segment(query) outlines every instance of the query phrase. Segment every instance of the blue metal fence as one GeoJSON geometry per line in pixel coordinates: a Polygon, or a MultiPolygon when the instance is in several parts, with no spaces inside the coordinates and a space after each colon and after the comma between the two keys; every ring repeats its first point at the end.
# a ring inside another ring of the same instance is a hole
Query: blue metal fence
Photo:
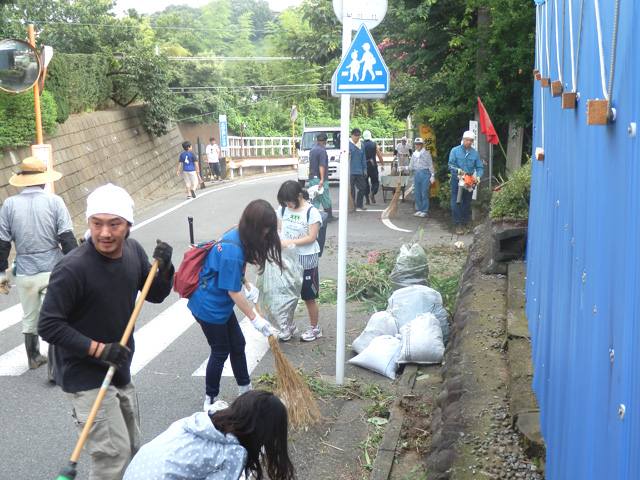
{"type": "Polygon", "coordinates": [[[563,109],[561,97],[552,97],[550,89],[541,87],[541,81],[534,82],[533,155],[537,148],[544,148],[544,161],[534,160],[527,251],[527,306],[535,372],[533,385],[539,400],[541,429],[547,444],[547,480],[640,479],[640,261],[638,250],[640,207],[640,138],[629,133],[634,123],[640,124],[640,1],[620,2],[611,103],[616,112],[616,120],[605,125],[587,125],[587,100],[604,99],[610,81],[616,0],[535,0],[537,12],[536,67],[543,77],[563,81],[564,92],[580,92],[576,109],[563,109]],[[580,38],[580,6],[584,3],[580,38]],[[577,66],[576,85],[572,72],[577,66]],[[601,42],[598,35],[598,22],[601,30],[601,42]]]}

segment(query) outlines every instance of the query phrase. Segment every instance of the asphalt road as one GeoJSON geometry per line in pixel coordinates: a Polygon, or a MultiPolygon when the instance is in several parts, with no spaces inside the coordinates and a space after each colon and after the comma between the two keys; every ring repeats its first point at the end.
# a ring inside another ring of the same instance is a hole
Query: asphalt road
{"type": "MultiPolygon", "coordinates": [[[[9,295],[0,298],[0,455],[0,480],[55,479],[61,467],[67,463],[78,439],[68,404],[61,389],[47,382],[45,367],[32,371],[27,370],[21,328],[19,299],[13,288],[9,295]]],[[[164,430],[171,422],[201,409],[204,395],[204,364],[208,357],[208,347],[201,331],[186,308],[186,303],[173,292],[162,305],[145,304],[138,318],[136,328],[136,354],[134,358],[134,380],[139,395],[143,442],[148,441],[164,430]]],[[[252,177],[198,189],[198,199],[185,200],[183,190],[136,213],[136,223],[132,234],[150,254],[158,238],[174,246],[174,263],[179,263],[189,243],[187,216],[193,216],[196,242],[215,239],[238,221],[246,204],[253,199],[264,198],[276,206],[276,191],[284,180],[295,179],[295,174],[279,174],[252,177]]],[[[395,224],[402,232],[381,223],[382,195],[378,193],[378,203],[365,212],[350,213],[348,224],[349,259],[365,257],[368,251],[399,246],[425,227],[433,237],[433,243],[453,242],[456,238],[429,220],[412,218],[413,209],[409,200],[401,205],[395,224]]],[[[250,370],[253,377],[274,370],[272,356],[267,354],[266,341],[248,325],[247,334],[250,370]]],[[[334,327],[327,325],[327,335],[307,348],[298,349],[303,357],[324,350],[324,355],[316,355],[311,363],[330,375],[335,371],[335,351],[334,327]]],[[[326,251],[320,262],[320,278],[336,278],[338,222],[329,224],[326,251]]],[[[231,400],[238,393],[233,377],[224,377],[221,395],[231,400]]],[[[82,453],[77,478],[88,478],[87,455],[82,453]]],[[[334,215],[338,212],[338,185],[331,184],[331,195],[334,200],[334,215]]],[[[254,272],[249,271],[249,278],[255,278],[254,272]]]]}

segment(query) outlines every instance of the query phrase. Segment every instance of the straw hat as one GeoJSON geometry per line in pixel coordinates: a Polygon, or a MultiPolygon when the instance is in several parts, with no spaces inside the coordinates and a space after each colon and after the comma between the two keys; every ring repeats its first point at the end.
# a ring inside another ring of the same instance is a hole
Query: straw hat
{"type": "Polygon", "coordinates": [[[21,172],[13,175],[9,180],[9,183],[14,186],[20,187],[24,187],[44,184],[58,180],[62,177],[62,173],[56,171],[52,169],[47,169],[43,161],[36,157],[26,157],[21,164],[21,172]]]}

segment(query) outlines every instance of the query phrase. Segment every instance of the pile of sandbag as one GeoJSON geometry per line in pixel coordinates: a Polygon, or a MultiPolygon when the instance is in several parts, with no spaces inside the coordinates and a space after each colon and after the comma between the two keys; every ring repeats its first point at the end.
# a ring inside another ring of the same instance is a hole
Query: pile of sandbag
{"type": "Polygon", "coordinates": [[[445,345],[448,340],[449,330],[446,311],[443,307],[441,295],[435,289],[422,285],[413,285],[395,291],[389,299],[387,310],[374,313],[363,332],[353,341],[352,347],[358,354],[348,362],[375,371],[394,380],[400,364],[412,363],[423,364],[442,363],[445,345]]]}

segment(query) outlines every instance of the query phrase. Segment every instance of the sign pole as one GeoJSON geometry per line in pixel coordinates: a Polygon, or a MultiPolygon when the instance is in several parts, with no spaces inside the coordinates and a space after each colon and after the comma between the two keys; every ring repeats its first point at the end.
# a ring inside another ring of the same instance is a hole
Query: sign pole
{"type": "MultiPolygon", "coordinates": [[[[340,172],[339,200],[338,239],[338,275],[337,298],[336,367],[336,384],[344,385],[344,378],[346,319],[346,276],[347,254],[348,203],[349,190],[349,132],[351,94],[341,94],[340,172]]],[[[342,45],[342,55],[346,55],[351,43],[352,18],[346,14],[343,18],[342,45]]]]}
{"type": "MultiPolygon", "coordinates": [[[[40,94],[38,82],[37,81],[33,87],[34,96],[35,116],[36,120],[37,140],[39,145],[43,144],[43,136],[41,115],[40,98],[40,94]]],[[[34,25],[30,24],[28,27],[29,41],[34,50],[36,46],[35,41],[35,36],[34,25]]],[[[53,164],[49,167],[52,168],[53,164]]]]}

